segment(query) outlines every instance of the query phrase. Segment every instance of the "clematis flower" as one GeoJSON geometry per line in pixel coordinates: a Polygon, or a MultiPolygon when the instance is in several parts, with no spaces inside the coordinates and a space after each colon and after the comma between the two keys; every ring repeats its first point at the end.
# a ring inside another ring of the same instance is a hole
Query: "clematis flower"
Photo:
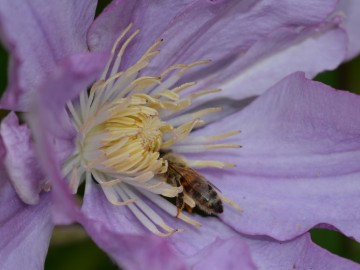
{"type": "MultiPolygon", "coordinates": [[[[238,102],[229,102],[224,114],[212,116],[219,108],[207,108],[206,101],[218,103],[225,98],[236,101],[262,92],[271,84],[300,67],[310,76],[323,69],[336,66],[343,58],[346,45],[343,31],[338,29],[337,20],[327,20],[327,16],[334,11],[335,1],[315,9],[306,9],[311,2],[281,7],[296,15],[292,17],[277,13],[281,9],[278,3],[249,1],[239,2],[208,3],[201,1],[176,3],[171,1],[160,8],[168,13],[155,12],[152,3],[119,1],[115,2],[89,27],[94,8],[94,2],[81,3],[77,6],[56,3],[56,12],[69,9],[67,5],[75,8],[54,22],[60,31],[50,31],[45,23],[53,11],[47,8],[30,14],[37,14],[36,21],[29,15],[15,25],[3,10],[12,11],[10,3],[4,0],[2,15],[4,36],[13,55],[12,82],[3,101],[3,106],[30,110],[29,120],[32,124],[41,154],[41,163],[46,176],[51,182],[35,179],[33,184],[22,185],[23,177],[10,177],[20,196],[26,203],[37,203],[39,191],[52,187],[53,221],[63,223],[75,220],[82,224],[97,243],[119,263],[134,269],[151,266],[156,267],[170,265],[175,268],[206,265],[208,255],[213,255],[217,267],[235,263],[233,259],[242,255],[243,269],[269,265],[274,256],[267,258],[259,247],[267,244],[278,255],[277,243],[267,238],[252,239],[239,234],[245,232],[251,235],[268,235],[281,240],[288,240],[300,235],[316,224],[311,218],[297,220],[298,216],[283,225],[281,215],[269,218],[262,213],[269,211],[266,207],[252,213],[254,205],[246,204],[246,196],[239,196],[239,176],[246,172],[252,175],[262,172],[262,159],[255,156],[249,170],[222,169],[240,163],[244,152],[235,149],[240,142],[244,147],[262,155],[261,149],[275,150],[267,147],[287,143],[296,150],[311,141],[307,136],[307,126],[299,126],[305,135],[285,141],[283,137],[264,146],[265,140],[258,136],[260,149],[245,136],[256,130],[256,134],[266,134],[265,129],[256,129],[259,119],[244,121],[246,113],[277,122],[277,114],[272,116],[266,108],[280,108],[289,102],[272,102],[282,96],[284,86],[302,84],[301,90],[315,87],[298,73],[282,82],[267,94],[230,119],[224,116],[240,109],[238,102]],[[182,154],[192,168],[206,167],[201,172],[219,188],[218,194],[226,207],[218,219],[186,215],[162,197],[184,196],[184,203],[192,208],[197,203],[181,185],[174,185],[162,177],[168,172],[169,161],[161,154],[168,151],[182,154]],[[47,44],[42,43],[42,53],[49,52],[48,57],[37,59],[37,52],[32,45],[34,34],[25,45],[19,41],[24,37],[13,35],[9,29],[19,27],[28,20],[39,23],[44,30],[36,34],[47,35],[47,44]],[[84,180],[86,189],[81,213],[67,192],[64,175],[73,193],[84,180]],[[100,53],[84,53],[88,45],[92,51],[109,51],[112,45],[111,56],[101,75],[97,75],[108,55],[100,53]],[[239,253],[226,257],[217,255],[217,244],[223,251],[234,250],[239,253]],[[65,33],[69,34],[65,46],[55,46],[65,33]],[[159,235],[172,235],[162,239],[148,235],[147,230],[159,235]],[[285,69],[272,69],[284,61],[288,61],[285,69]],[[287,60],[289,55],[303,56],[293,62],[287,60]],[[250,222],[252,217],[265,219],[264,223],[250,222]],[[213,124],[204,126],[203,116],[208,117],[213,124]],[[88,92],[84,90],[93,79],[97,80],[88,92]],[[131,21],[140,26],[145,34],[140,34],[131,21]],[[79,7],[83,7],[81,16],[73,16],[79,7]],[[63,23],[67,16],[77,23],[63,23]],[[191,20],[195,28],[183,28],[191,20]],[[313,56],[323,58],[315,66],[313,56]],[[154,19],[152,24],[146,24],[143,18],[154,19]],[[217,85],[223,85],[224,91],[218,94],[217,85]],[[142,243],[147,243],[145,256],[141,248],[142,243]],[[256,255],[258,261],[251,261],[250,252],[256,255]],[[215,157],[204,151],[215,149],[215,157]],[[153,250],[159,250],[155,257],[149,257],[153,250]],[[24,56],[29,52],[35,52],[29,59],[24,56]],[[211,132],[217,129],[220,122],[222,132],[211,132]],[[254,80],[257,76],[267,78],[263,80],[254,80]],[[167,261],[159,258],[167,253],[167,261]],[[248,34],[249,21],[253,30],[248,34]],[[240,34],[245,34],[241,39],[234,39],[240,34]],[[51,40],[52,33],[60,35],[51,40]],[[240,136],[236,128],[242,128],[240,136]],[[202,223],[202,229],[195,228],[202,223]],[[277,228],[270,226],[273,221],[277,228]]],[[[300,187],[317,170],[309,166],[309,175],[296,174],[288,176],[299,159],[278,171],[271,166],[269,171],[285,179],[281,187],[286,186],[287,180],[299,179],[300,187]]],[[[328,257],[340,263],[337,258],[314,247],[305,235],[288,243],[293,253],[306,247],[314,249],[314,254],[328,257]]],[[[315,130],[315,134],[328,135],[322,128],[328,128],[335,119],[320,118],[320,122],[330,123],[315,130]]],[[[254,182],[253,192],[263,180],[260,175],[259,179],[243,177],[245,185],[254,182]]],[[[291,259],[285,262],[293,267],[304,265],[304,261],[291,259]]],[[[335,139],[341,141],[348,130],[346,125],[335,139]]],[[[292,111],[297,116],[291,123],[301,124],[302,114],[292,111]]],[[[11,162],[6,162],[9,175],[14,175],[11,162]]],[[[26,15],[33,3],[21,7],[26,15]]],[[[325,211],[322,220],[334,222],[325,211]]],[[[306,92],[293,92],[306,100],[306,92]]],[[[339,219],[339,229],[343,229],[343,214],[339,219]]],[[[309,119],[314,121],[316,114],[310,111],[309,119]]],[[[273,207],[276,213],[281,212],[281,207],[273,207]]],[[[274,196],[282,194],[275,187],[274,196]]],[[[11,160],[11,147],[6,147],[11,160]]],[[[343,266],[355,266],[348,261],[343,266]]],[[[324,107],[330,108],[331,100],[324,107]]],[[[273,177],[265,174],[265,180],[273,177]]],[[[309,217],[313,217],[313,211],[309,211],[309,217]]]]}

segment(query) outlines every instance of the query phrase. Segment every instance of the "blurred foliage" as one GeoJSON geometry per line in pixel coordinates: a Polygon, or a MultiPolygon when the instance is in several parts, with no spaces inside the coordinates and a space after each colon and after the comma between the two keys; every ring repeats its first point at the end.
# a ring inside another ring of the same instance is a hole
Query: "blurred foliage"
{"type": "Polygon", "coordinates": [[[70,226],[67,228],[56,228],[53,234],[49,251],[46,259],[45,266],[45,270],[71,270],[75,269],[82,270],[114,270],[119,269],[114,263],[109,260],[108,256],[97,247],[96,244],[87,237],[86,232],[70,226]]]}
{"type": "Polygon", "coordinates": [[[7,53],[3,47],[1,46],[1,42],[0,45],[0,93],[4,93],[3,92],[7,84],[7,69],[8,57],[7,53]]]}
{"type": "Polygon", "coordinates": [[[336,231],[327,230],[323,229],[312,229],[311,234],[312,240],[320,246],[323,247],[333,253],[360,263],[360,244],[336,231]]]}
{"type": "Polygon", "coordinates": [[[96,11],[96,16],[98,16],[107,5],[111,3],[111,0],[101,0],[100,2],[99,0],[96,11]]]}
{"type": "Polygon", "coordinates": [[[333,71],[329,71],[319,74],[315,79],[331,86],[337,89],[348,90],[356,94],[360,94],[360,56],[348,62],[343,64],[333,71]]]}
{"type": "MultiPolygon", "coordinates": [[[[101,249],[99,249],[83,232],[75,231],[70,233],[70,238],[68,230],[65,234],[62,228],[57,228],[54,233],[46,261],[45,269],[50,270],[74,269],[87,270],[107,270],[118,269],[101,249]]],[[[339,232],[320,229],[312,229],[311,235],[314,242],[334,253],[346,258],[356,261],[360,263],[360,244],[353,240],[346,237],[339,232]]],[[[360,57],[358,57],[340,66],[337,70],[325,72],[317,76],[315,79],[338,89],[344,89],[355,93],[360,94],[360,57]]],[[[8,57],[4,49],[0,45],[0,93],[4,92],[7,82],[7,70],[8,57]]],[[[101,3],[97,11],[97,15],[106,6],[109,0],[99,1],[101,3]]]]}

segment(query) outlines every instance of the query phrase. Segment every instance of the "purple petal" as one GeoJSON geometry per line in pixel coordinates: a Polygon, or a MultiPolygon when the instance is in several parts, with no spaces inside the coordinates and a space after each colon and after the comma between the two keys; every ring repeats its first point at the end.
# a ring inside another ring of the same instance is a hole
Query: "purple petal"
{"type": "Polygon", "coordinates": [[[128,207],[121,207],[113,205],[107,200],[102,190],[97,184],[89,183],[86,188],[82,207],[82,211],[88,218],[98,222],[102,222],[106,223],[108,227],[115,232],[121,233],[132,234],[143,234],[146,230],[132,213],[128,207]]]}
{"type": "Polygon", "coordinates": [[[266,38],[256,43],[246,54],[214,76],[212,76],[210,81],[205,80],[202,84],[220,85],[223,91],[217,95],[217,98],[223,97],[241,99],[261,94],[270,86],[291,73],[301,70],[306,72],[306,76],[310,78],[322,71],[336,68],[342,61],[345,55],[347,43],[346,33],[331,22],[325,24],[321,30],[317,27],[302,30],[301,32],[287,28],[278,30],[270,35],[266,38]],[[237,73],[239,76],[234,76],[230,79],[228,77],[237,73]]]}
{"type": "Polygon", "coordinates": [[[338,9],[345,13],[344,26],[347,31],[349,38],[349,47],[347,55],[347,59],[353,58],[360,53],[360,32],[359,28],[360,22],[360,18],[359,14],[360,12],[360,1],[354,0],[342,0],[339,2],[338,9]]]}
{"type": "Polygon", "coordinates": [[[130,270],[155,269],[171,269],[178,270],[187,269],[178,257],[174,253],[164,238],[160,238],[153,235],[140,235],[122,234],[116,233],[101,223],[89,220],[89,225],[83,224],[85,228],[97,245],[105,251],[118,265],[130,270]]]}
{"type": "Polygon", "coordinates": [[[61,157],[65,158],[70,154],[73,149],[72,139],[74,135],[74,131],[64,110],[66,102],[74,98],[90,84],[94,80],[98,77],[106,62],[107,58],[107,54],[95,53],[82,53],[84,54],[74,55],[62,62],[57,71],[47,78],[46,82],[39,87],[38,91],[39,95],[35,96],[31,107],[32,109],[27,118],[33,131],[35,140],[42,143],[37,144],[41,166],[48,179],[51,179],[53,201],[53,219],[56,224],[67,224],[73,222],[79,214],[74,201],[69,192],[65,182],[62,177],[61,170],[62,162],[61,157]],[[56,134],[56,139],[54,142],[54,134],[56,134]]]}
{"type": "Polygon", "coordinates": [[[59,60],[71,54],[79,52],[87,51],[86,35],[88,28],[94,17],[97,0],[70,1],[55,1],[50,4],[46,1],[40,0],[33,1],[5,0],[0,0],[0,23],[1,27],[0,32],[2,38],[11,55],[9,85],[6,94],[1,103],[3,107],[10,108],[24,109],[27,104],[26,98],[29,93],[37,90],[39,83],[51,73],[56,66],[59,60]]]}
{"type": "MultiPolygon", "coordinates": [[[[121,207],[112,205],[105,197],[102,191],[98,186],[91,184],[86,191],[82,208],[83,212],[89,219],[85,226],[92,237],[104,250],[120,263],[127,259],[127,252],[131,252],[133,260],[136,261],[137,256],[143,256],[142,254],[151,254],[151,259],[146,261],[146,265],[133,265],[127,266],[136,269],[149,269],[149,262],[153,269],[166,268],[164,265],[169,264],[173,270],[175,265],[181,265],[178,261],[178,256],[190,269],[233,269],[232,266],[237,265],[242,269],[254,269],[248,249],[245,243],[240,239],[224,239],[220,229],[226,228],[226,226],[217,221],[214,225],[216,229],[206,226],[206,219],[200,220],[205,224],[203,228],[198,229],[182,223],[174,217],[164,213],[159,208],[157,212],[169,224],[174,228],[179,227],[185,229],[184,232],[180,232],[165,238],[158,238],[153,236],[140,224],[138,220],[126,206],[121,207]],[[133,239],[132,242],[126,245],[129,251],[125,252],[120,248],[116,248],[116,243],[127,243],[127,239],[132,235],[133,239]],[[156,251],[150,246],[157,245],[162,242],[161,248],[156,251]],[[171,249],[170,246],[174,247],[178,254],[172,254],[166,249],[171,249]],[[161,255],[164,251],[171,254],[162,256],[161,255]],[[147,245],[142,245],[140,241],[145,241],[147,245]],[[107,234],[113,236],[108,239],[107,234]],[[95,225],[99,228],[94,229],[95,225]]],[[[156,210],[154,205],[149,202],[147,203],[156,210]]]]}
{"type": "MultiPolygon", "coordinates": [[[[46,129],[56,135],[57,138],[70,139],[74,132],[67,115],[64,110],[67,101],[78,98],[80,92],[84,91],[90,84],[98,78],[106,63],[108,56],[106,53],[79,53],[67,58],[60,62],[57,68],[38,88],[38,95],[34,96],[31,106],[32,112],[37,114],[41,117],[46,129]]],[[[37,117],[30,114],[29,119],[30,120],[37,117]]],[[[33,130],[37,133],[37,128],[33,130]]]]}
{"type": "Polygon", "coordinates": [[[1,240],[0,245],[0,257],[2,269],[43,269],[46,256],[53,227],[50,217],[50,194],[42,194],[38,204],[34,206],[30,206],[23,203],[17,196],[9,181],[4,169],[2,168],[0,172],[1,176],[0,187],[0,236],[1,240]]]}
{"type": "Polygon", "coordinates": [[[150,234],[139,222],[127,207],[121,207],[112,205],[105,197],[101,189],[93,184],[88,183],[82,209],[85,216],[81,222],[92,238],[102,249],[120,265],[128,269],[185,269],[183,264],[174,253],[167,242],[165,238],[160,238],[150,234]]]}
{"type": "Polygon", "coordinates": [[[292,1],[265,1],[225,1],[215,4],[204,1],[196,1],[178,15],[161,36],[165,40],[161,53],[161,57],[157,57],[153,62],[151,67],[156,70],[163,69],[172,64],[179,63],[188,63],[205,59],[211,59],[213,63],[209,68],[206,68],[207,72],[220,66],[225,66],[245,54],[253,45],[278,29],[285,27],[290,27],[294,30],[300,27],[311,27],[319,25],[335,7],[336,1],[327,1],[325,5],[323,1],[303,1],[295,3],[292,1]]]}
{"type": "MultiPolygon", "coordinates": [[[[192,215],[192,217],[201,223],[203,226],[199,228],[193,227],[189,225],[180,224],[185,230],[169,237],[169,241],[177,252],[181,255],[183,259],[191,269],[245,269],[256,269],[256,261],[253,260],[253,255],[250,251],[246,239],[223,223],[218,219],[210,217],[206,218],[192,215]]],[[[175,223],[174,217],[169,217],[174,220],[171,222],[175,223]]]]}
{"type": "Polygon", "coordinates": [[[204,245],[212,246],[213,252],[205,253],[209,250],[204,249],[195,256],[196,260],[202,258],[196,265],[201,269],[267,269],[271,270],[286,269],[360,269],[360,265],[332,254],[316,245],[311,240],[308,234],[302,235],[292,240],[284,242],[280,242],[267,237],[253,237],[239,234],[216,218],[208,218],[194,217],[204,225],[200,228],[196,228],[188,226],[183,233],[176,233],[169,239],[176,250],[186,259],[190,258],[199,246],[204,245]],[[227,254],[229,251],[231,255],[227,254]]]}
{"type": "Polygon", "coordinates": [[[192,89],[220,87],[224,90],[220,93],[202,98],[202,103],[214,98],[232,98],[241,99],[260,94],[273,84],[287,75],[299,70],[306,72],[307,76],[311,77],[324,70],[335,68],[344,59],[347,43],[346,34],[338,26],[338,18],[326,21],[328,15],[334,12],[336,1],[325,2],[302,1],[297,4],[282,2],[280,6],[278,2],[226,1],[219,3],[200,1],[194,1],[190,4],[174,4],[170,0],[159,9],[158,3],[148,3],[129,1],[118,1],[113,3],[96,19],[89,32],[89,44],[93,50],[109,50],[115,40],[131,21],[135,23],[134,29],[140,27],[143,31],[135,37],[126,50],[122,63],[124,68],[138,59],[147,48],[156,40],[164,37],[164,42],[159,56],[154,58],[145,72],[157,75],[170,65],[178,63],[187,63],[211,58],[213,63],[202,69],[196,68],[182,79],[181,82],[198,81],[198,85],[192,89]],[[278,11],[283,9],[287,11],[281,17],[278,11]]]}
{"type": "Polygon", "coordinates": [[[1,122],[1,134],[5,147],[7,151],[4,163],[11,182],[20,198],[27,204],[37,204],[39,200],[39,194],[44,183],[44,177],[41,173],[35,153],[33,144],[31,138],[30,130],[24,125],[20,125],[17,116],[12,112],[1,122]]]}
{"type": "Polygon", "coordinates": [[[126,52],[125,58],[131,61],[137,60],[152,44],[156,40],[177,14],[192,0],[170,1],[163,0],[159,1],[133,0],[135,1],[118,0],[112,2],[96,19],[90,28],[88,37],[89,49],[97,51],[109,51],[112,47],[115,40],[130,23],[134,23],[134,29],[140,28],[141,32],[136,39],[131,49],[126,52]]]}
{"type": "Polygon", "coordinates": [[[244,209],[243,213],[238,213],[229,207],[225,209],[225,213],[221,216],[224,221],[240,231],[249,234],[265,234],[281,240],[290,239],[305,232],[320,223],[330,223],[348,236],[360,239],[360,232],[357,225],[360,219],[360,215],[357,210],[360,205],[360,187],[358,182],[360,171],[358,160],[360,153],[360,97],[347,92],[336,91],[325,85],[305,79],[303,73],[295,73],[274,86],[242,111],[228,118],[208,126],[196,133],[215,134],[232,130],[241,129],[241,134],[228,141],[242,144],[243,148],[234,150],[210,151],[195,158],[221,160],[237,164],[235,169],[206,171],[204,173],[224,194],[237,202],[244,209]]]}
{"type": "Polygon", "coordinates": [[[360,265],[332,254],[313,243],[310,238],[309,234],[305,234],[293,240],[285,242],[279,242],[265,238],[247,238],[247,243],[250,249],[250,251],[258,269],[267,269],[271,270],[284,269],[305,269],[328,270],[335,270],[360,269],[360,265]]]}
{"type": "MultiPolygon", "coordinates": [[[[216,220],[217,229],[206,226],[199,229],[188,225],[179,223],[176,218],[164,213],[158,208],[158,214],[169,224],[175,228],[178,226],[185,229],[184,232],[180,232],[168,237],[162,238],[156,237],[149,232],[140,224],[138,220],[126,206],[121,207],[112,205],[105,197],[102,190],[95,183],[87,186],[82,209],[87,219],[84,225],[88,232],[97,244],[109,254],[114,260],[130,269],[158,269],[167,268],[166,264],[172,269],[183,269],[185,264],[187,268],[196,269],[234,269],[233,266],[237,265],[242,269],[254,269],[248,249],[245,243],[240,239],[223,239],[221,229],[227,227],[216,220]],[[174,247],[177,252],[174,254],[174,247]],[[147,245],[143,245],[146,241],[147,245]],[[128,253],[132,254],[130,257],[128,253]]],[[[155,207],[149,201],[150,207],[155,207]]],[[[203,218],[204,224],[207,221],[203,218]]]]}
{"type": "Polygon", "coordinates": [[[209,269],[207,270],[215,269],[213,270],[222,269],[237,269],[250,270],[257,269],[254,264],[252,260],[252,255],[249,250],[246,244],[242,239],[234,237],[230,239],[222,239],[218,238],[207,247],[194,256],[189,258],[189,265],[191,265],[192,269],[209,269]]]}

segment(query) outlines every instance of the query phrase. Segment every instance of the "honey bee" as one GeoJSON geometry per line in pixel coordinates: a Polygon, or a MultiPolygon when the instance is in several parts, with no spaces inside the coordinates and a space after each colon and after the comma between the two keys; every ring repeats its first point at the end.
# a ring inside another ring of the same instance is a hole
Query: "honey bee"
{"type": "Polygon", "coordinates": [[[195,170],[187,166],[186,162],[180,157],[171,152],[170,152],[163,155],[163,159],[167,161],[168,165],[167,171],[164,175],[166,180],[170,185],[183,187],[183,191],[178,194],[176,199],[177,217],[178,217],[185,205],[186,206],[190,213],[193,208],[190,206],[185,204],[184,199],[184,194],[185,194],[192,198],[196,205],[203,211],[208,214],[215,215],[221,214],[223,211],[223,203],[213,185],[195,170]]]}

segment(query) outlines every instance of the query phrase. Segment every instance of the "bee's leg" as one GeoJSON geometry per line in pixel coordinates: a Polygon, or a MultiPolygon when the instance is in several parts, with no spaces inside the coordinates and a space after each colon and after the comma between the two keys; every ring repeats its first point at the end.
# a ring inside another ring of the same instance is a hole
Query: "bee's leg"
{"type": "Polygon", "coordinates": [[[193,208],[190,206],[186,204],[185,206],[188,212],[191,213],[192,213],[193,208]]]}
{"type": "Polygon", "coordinates": [[[176,218],[178,218],[178,216],[179,216],[181,212],[184,207],[184,194],[185,193],[182,192],[178,193],[176,200],[177,213],[176,218]]]}

